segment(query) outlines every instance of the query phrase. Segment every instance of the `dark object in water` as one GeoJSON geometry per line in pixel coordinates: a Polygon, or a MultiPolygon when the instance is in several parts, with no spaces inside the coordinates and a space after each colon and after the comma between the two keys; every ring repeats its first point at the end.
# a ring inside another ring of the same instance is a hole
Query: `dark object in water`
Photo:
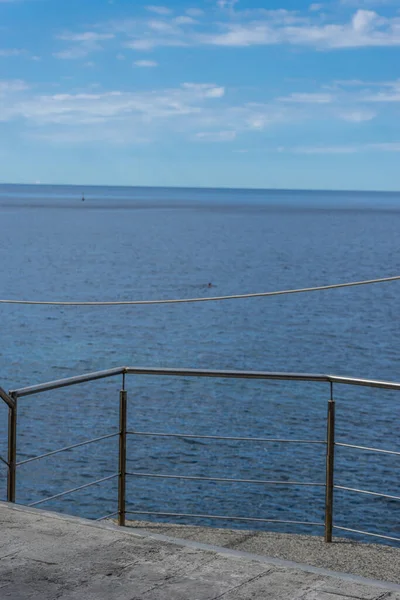
{"type": "Polygon", "coordinates": [[[85,200],[85,197],[83,192],[82,197],[82,202],[86,201],[85,200]]]}
{"type": "Polygon", "coordinates": [[[213,287],[211,282],[209,282],[207,287],[209,288],[213,287]]]}

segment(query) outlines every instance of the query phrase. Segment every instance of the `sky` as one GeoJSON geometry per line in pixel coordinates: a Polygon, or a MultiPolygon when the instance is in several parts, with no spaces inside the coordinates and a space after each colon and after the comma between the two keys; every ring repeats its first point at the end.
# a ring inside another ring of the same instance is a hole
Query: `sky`
{"type": "Polygon", "coordinates": [[[400,2],[396,0],[330,0],[312,3],[302,0],[166,0],[161,4],[138,0],[0,0],[0,183],[23,183],[323,189],[400,190],[400,2]]]}

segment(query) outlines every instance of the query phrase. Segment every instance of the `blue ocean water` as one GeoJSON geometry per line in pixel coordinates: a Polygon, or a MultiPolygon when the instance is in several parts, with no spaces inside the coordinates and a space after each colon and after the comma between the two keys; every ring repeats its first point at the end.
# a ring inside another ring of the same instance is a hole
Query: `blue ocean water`
{"type": "MultiPolygon", "coordinates": [[[[399,275],[400,195],[372,193],[120,188],[79,188],[67,186],[1,186],[0,191],[0,298],[46,300],[120,300],[174,298],[266,291],[399,275]]],[[[298,295],[204,304],[116,307],[44,307],[1,305],[0,386],[8,389],[123,365],[329,373],[399,381],[399,282],[378,285],[298,295]]],[[[129,429],[143,431],[324,440],[328,386],[321,384],[129,376],[129,429]]],[[[324,483],[324,446],[226,442],[131,436],[128,449],[129,471],[324,483]]],[[[129,509],[323,522],[324,496],[323,487],[278,486],[137,478],[128,479],[129,509]]],[[[18,455],[20,460],[116,430],[120,380],[106,380],[21,399],[19,405],[18,455]]],[[[18,468],[17,501],[25,504],[117,472],[117,439],[111,439],[18,468]]],[[[398,451],[399,394],[395,392],[336,386],[338,441],[398,451]]],[[[337,448],[336,484],[400,495],[398,457],[337,448]]],[[[335,524],[400,537],[400,510],[398,501],[337,490],[335,497],[335,524]]],[[[116,479],[48,503],[42,507],[95,518],[116,511],[116,479]]],[[[320,533],[319,527],[252,524],[272,530],[320,533]]],[[[6,406],[0,406],[0,455],[6,456],[6,406]]],[[[0,497],[4,497],[6,472],[0,464],[0,497]]],[[[245,526],[197,518],[197,524],[245,526]]]]}

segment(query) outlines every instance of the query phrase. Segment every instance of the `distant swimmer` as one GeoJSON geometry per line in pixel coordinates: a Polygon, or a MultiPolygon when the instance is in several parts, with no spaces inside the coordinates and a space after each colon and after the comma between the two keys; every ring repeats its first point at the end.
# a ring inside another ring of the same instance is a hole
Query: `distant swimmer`
{"type": "Polygon", "coordinates": [[[209,288],[213,287],[213,286],[211,282],[209,282],[207,287],[209,288]]]}
{"type": "Polygon", "coordinates": [[[85,197],[83,192],[82,194],[82,202],[86,201],[85,200],[85,197]]]}

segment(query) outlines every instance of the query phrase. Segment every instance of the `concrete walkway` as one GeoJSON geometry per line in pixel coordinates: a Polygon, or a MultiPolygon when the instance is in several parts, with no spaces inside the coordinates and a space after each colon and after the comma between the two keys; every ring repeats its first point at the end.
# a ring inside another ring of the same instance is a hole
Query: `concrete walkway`
{"type": "Polygon", "coordinates": [[[119,529],[112,525],[101,524],[62,515],[0,503],[0,599],[25,600],[173,600],[254,600],[258,599],[339,600],[357,599],[366,600],[400,600],[400,585],[366,580],[303,565],[287,565],[276,559],[220,548],[211,548],[197,542],[169,539],[159,534],[139,533],[129,528],[119,529]]]}
{"type": "Polygon", "coordinates": [[[347,539],[335,537],[333,543],[325,544],[321,531],[321,536],[300,535],[236,529],[225,529],[140,521],[131,521],[126,524],[138,533],[145,531],[170,537],[193,541],[221,547],[298,563],[303,563],[307,565],[351,574],[373,579],[389,581],[400,585],[400,547],[389,546],[381,544],[373,544],[361,543],[347,539]]]}

